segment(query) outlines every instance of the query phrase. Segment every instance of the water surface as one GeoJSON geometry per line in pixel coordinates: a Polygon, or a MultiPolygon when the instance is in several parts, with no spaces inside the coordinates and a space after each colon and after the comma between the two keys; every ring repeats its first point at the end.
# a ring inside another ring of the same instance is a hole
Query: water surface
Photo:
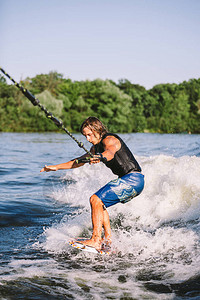
{"type": "MultiPolygon", "coordinates": [[[[0,299],[167,299],[198,299],[200,292],[199,282],[200,274],[199,236],[200,220],[200,136],[183,134],[170,135],[164,134],[120,134],[131,149],[142,167],[145,178],[145,188],[142,194],[125,205],[119,204],[108,209],[113,233],[113,244],[118,253],[108,256],[92,255],[78,251],[70,247],[67,242],[70,238],[91,235],[89,196],[115,176],[102,163],[94,166],[87,165],[77,169],[46,173],[39,173],[40,169],[46,164],[61,163],[80,155],[84,152],[65,134],[0,133],[0,194],[0,299]]],[[[90,146],[81,135],[75,135],[89,150],[90,146]]]]}

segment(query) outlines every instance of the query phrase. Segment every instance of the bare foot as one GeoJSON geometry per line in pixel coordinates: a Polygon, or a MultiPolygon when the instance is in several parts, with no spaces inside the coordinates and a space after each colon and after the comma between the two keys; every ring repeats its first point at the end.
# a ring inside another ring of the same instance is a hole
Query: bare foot
{"type": "Polygon", "coordinates": [[[103,248],[104,247],[106,246],[107,247],[111,247],[112,242],[111,238],[104,238],[106,237],[102,238],[101,243],[103,248]]]}
{"type": "Polygon", "coordinates": [[[84,244],[82,245],[93,247],[97,250],[100,250],[101,248],[101,242],[97,242],[92,239],[88,239],[90,240],[79,241],[79,243],[84,244]]]}

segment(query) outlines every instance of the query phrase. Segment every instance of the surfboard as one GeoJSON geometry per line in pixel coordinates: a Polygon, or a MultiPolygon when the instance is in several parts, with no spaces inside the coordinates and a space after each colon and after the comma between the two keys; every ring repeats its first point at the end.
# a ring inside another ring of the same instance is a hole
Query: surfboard
{"type": "Polygon", "coordinates": [[[73,240],[69,241],[69,245],[81,251],[92,253],[96,254],[107,255],[111,254],[111,248],[107,246],[104,244],[102,244],[102,248],[99,250],[95,249],[95,248],[90,246],[84,245],[80,241],[85,239],[76,239],[78,240],[73,240]]]}

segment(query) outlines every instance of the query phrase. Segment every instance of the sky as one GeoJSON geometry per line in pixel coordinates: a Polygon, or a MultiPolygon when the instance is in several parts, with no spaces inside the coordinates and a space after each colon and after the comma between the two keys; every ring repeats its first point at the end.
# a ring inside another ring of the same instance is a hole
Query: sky
{"type": "Polygon", "coordinates": [[[200,0],[72,0],[0,0],[0,66],[17,81],[40,74],[47,74],[51,71],[56,71],[65,77],[74,80],[110,79],[116,82],[121,79],[127,79],[133,83],[143,85],[147,90],[160,83],[177,83],[194,78],[200,78],[200,0]]]}

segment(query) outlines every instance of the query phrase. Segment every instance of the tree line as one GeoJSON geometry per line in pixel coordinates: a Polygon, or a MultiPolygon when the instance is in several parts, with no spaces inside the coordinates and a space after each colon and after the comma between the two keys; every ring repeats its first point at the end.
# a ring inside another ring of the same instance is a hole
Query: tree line
{"type": "MultiPolygon", "coordinates": [[[[121,79],[117,83],[111,80],[100,80],[102,79],[79,81],[73,81],[56,72],[51,72],[48,74],[43,74],[37,75],[33,78],[27,78],[20,83],[39,99],[42,104],[59,119],[63,121],[63,123],[67,129],[73,132],[78,132],[82,121],[89,116],[95,116],[101,119],[107,126],[110,131],[119,133],[142,132],[177,133],[187,132],[196,133],[200,133],[200,79],[191,79],[178,84],[160,84],[156,85],[151,89],[147,90],[142,86],[132,83],[126,79],[121,79]]],[[[44,114],[37,106],[33,106],[13,84],[8,84],[3,76],[0,76],[0,131],[5,132],[34,132],[57,131],[59,130],[54,123],[47,119],[44,114]]]]}

